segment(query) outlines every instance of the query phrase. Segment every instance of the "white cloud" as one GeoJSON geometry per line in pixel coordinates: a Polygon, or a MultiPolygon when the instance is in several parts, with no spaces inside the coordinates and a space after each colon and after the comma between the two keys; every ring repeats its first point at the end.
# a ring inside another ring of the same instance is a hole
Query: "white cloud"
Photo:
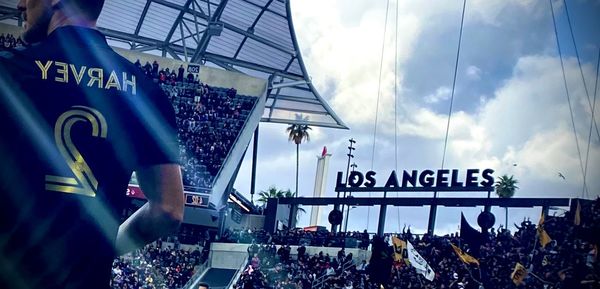
{"type": "Polygon", "coordinates": [[[444,101],[449,99],[451,95],[451,89],[448,87],[444,86],[437,89],[436,89],[435,93],[425,96],[424,100],[425,102],[430,104],[437,103],[441,101],[444,101]]]}
{"type": "MultiPolygon", "coordinates": [[[[518,196],[579,196],[581,189],[582,177],[558,58],[554,55],[555,47],[549,46],[528,55],[519,55],[515,58],[492,55],[496,62],[469,62],[457,83],[456,96],[460,99],[473,99],[465,108],[455,109],[451,119],[446,168],[494,168],[497,174],[512,174],[521,181],[518,196]],[[493,73],[493,65],[505,60],[513,68],[501,76],[493,73]],[[478,89],[472,96],[464,86],[467,81],[478,89]],[[557,177],[558,170],[566,176],[566,181],[557,177]]],[[[300,146],[300,190],[303,195],[311,195],[313,186],[316,158],[325,144],[334,155],[331,160],[327,195],[334,195],[333,189],[336,171],[345,171],[347,138],[353,137],[358,141],[355,161],[361,170],[370,169],[376,103],[378,86],[385,2],[363,1],[350,6],[344,1],[327,1],[305,0],[292,2],[295,25],[304,59],[318,91],[333,91],[332,95],[323,95],[352,130],[314,129],[311,142],[300,146]]],[[[413,95],[411,83],[405,83],[406,76],[415,73],[404,64],[417,55],[426,60],[416,68],[428,72],[447,68],[434,61],[427,61],[429,54],[455,54],[455,45],[432,47],[422,41],[424,33],[437,33],[432,27],[457,27],[460,15],[460,3],[453,1],[414,1],[400,1],[398,81],[398,106],[394,108],[394,55],[390,26],[386,37],[374,169],[384,174],[394,168],[395,142],[399,145],[399,165],[408,168],[435,168],[440,164],[447,119],[445,104],[449,96],[452,70],[448,69],[448,83],[434,86],[421,95],[413,95]],[[398,112],[398,140],[394,139],[394,110],[398,112]]],[[[261,142],[259,152],[258,191],[273,184],[283,188],[293,188],[295,172],[295,147],[287,142],[283,126],[261,124],[261,142]]],[[[537,18],[548,14],[547,2],[528,0],[474,0],[467,3],[467,29],[492,26],[501,31],[511,21],[519,21],[519,29],[532,29],[526,16],[516,19],[503,17],[516,11],[537,18]]],[[[590,113],[575,59],[567,59],[565,65],[581,150],[586,152],[590,113]]],[[[591,148],[588,186],[596,196],[600,187],[600,142],[594,137],[591,148]]],[[[427,213],[423,208],[402,209],[399,222],[395,219],[387,227],[395,229],[401,222],[423,227],[427,213]]],[[[367,208],[352,210],[351,229],[365,229],[367,208]]],[[[444,211],[450,218],[438,217],[438,225],[442,231],[451,232],[457,222],[454,211],[444,211]]],[[[249,162],[245,161],[236,184],[237,188],[249,187],[249,162]]],[[[585,79],[594,79],[594,66],[584,63],[585,79]]],[[[378,209],[371,208],[369,230],[374,231],[378,209]]],[[[530,32],[543,34],[549,38],[553,37],[550,30],[530,32]]],[[[519,219],[528,212],[514,210],[519,219]]],[[[391,218],[397,218],[397,211],[389,209],[391,218]]],[[[536,219],[540,211],[530,211],[530,216],[536,219]]],[[[469,212],[476,217],[477,208],[469,212]]],[[[595,112],[600,111],[599,101],[595,112]]]]}
{"type": "Polygon", "coordinates": [[[472,80],[477,80],[481,79],[481,73],[482,73],[481,69],[474,65],[471,65],[467,67],[466,72],[467,77],[472,80]]]}

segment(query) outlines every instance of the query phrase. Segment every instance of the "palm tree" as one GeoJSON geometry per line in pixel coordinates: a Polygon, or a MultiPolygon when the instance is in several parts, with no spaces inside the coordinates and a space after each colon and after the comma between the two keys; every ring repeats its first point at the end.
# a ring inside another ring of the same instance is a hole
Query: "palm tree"
{"type": "MultiPolygon", "coordinates": [[[[497,195],[501,198],[511,198],[514,196],[515,192],[519,187],[517,186],[518,180],[514,179],[514,176],[503,175],[499,177],[495,184],[495,190],[497,195]]],[[[508,228],[507,224],[508,222],[508,207],[505,207],[505,224],[507,230],[508,228]]]]}
{"type": "Polygon", "coordinates": [[[296,124],[291,124],[286,130],[288,133],[288,137],[289,141],[293,141],[296,145],[296,156],[297,154],[296,163],[296,182],[295,197],[299,196],[298,195],[298,185],[299,163],[299,146],[303,140],[310,141],[308,130],[312,130],[308,125],[296,124]]]}
{"type": "MultiPolygon", "coordinates": [[[[260,203],[263,208],[267,203],[269,198],[289,198],[294,197],[294,193],[292,193],[290,189],[285,190],[281,190],[277,189],[274,185],[271,185],[267,191],[263,191],[259,192],[259,197],[256,202],[260,203]]],[[[301,208],[302,207],[297,207],[297,212],[295,218],[295,223],[297,223],[298,215],[300,213],[306,213],[305,209],[301,208]]]]}

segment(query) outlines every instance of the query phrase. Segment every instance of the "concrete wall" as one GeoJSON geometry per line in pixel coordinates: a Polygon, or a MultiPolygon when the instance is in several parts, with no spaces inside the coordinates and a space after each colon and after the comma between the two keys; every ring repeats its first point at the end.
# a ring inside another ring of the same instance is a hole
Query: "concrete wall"
{"type": "Polygon", "coordinates": [[[20,36],[23,30],[22,28],[17,26],[0,23],[0,34],[11,34],[16,37],[20,36]]]}
{"type": "MultiPolygon", "coordinates": [[[[238,269],[242,261],[246,260],[248,257],[247,249],[250,244],[215,243],[211,243],[211,248],[211,265],[212,268],[234,269],[238,269]]],[[[369,261],[371,253],[370,251],[351,248],[346,248],[345,250],[346,254],[351,253],[353,254],[353,259],[356,264],[364,260],[369,261]]],[[[328,247],[316,247],[308,246],[306,252],[311,255],[317,254],[322,251],[324,254],[328,254],[333,257],[336,257],[340,248],[328,247]]],[[[291,246],[291,251],[293,259],[297,257],[297,248],[300,246],[291,246]]],[[[277,246],[278,250],[281,246],[277,246]]]]}
{"type": "Polygon", "coordinates": [[[247,247],[248,249],[249,244],[240,244],[218,243],[211,243],[211,268],[232,269],[238,269],[241,263],[248,258],[247,247]]]}
{"type": "Polygon", "coordinates": [[[252,228],[261,229],[265,226],[264,225],[265,216],[261,215],[250,215],[244,214],[243,213],[241,222],[239,224],[233,221],[231,217],[229,216],[227,217],[226,224],[226,228],[231,229],[229,230],[239,229],[252,228]]]}

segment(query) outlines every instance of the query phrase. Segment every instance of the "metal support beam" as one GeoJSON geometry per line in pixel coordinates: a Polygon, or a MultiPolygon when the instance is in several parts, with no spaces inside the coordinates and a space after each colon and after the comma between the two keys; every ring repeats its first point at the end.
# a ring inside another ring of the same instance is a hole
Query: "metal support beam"
{"type": "Polygon", "coordinates": [[[437,214],[437,198],[435,199],[433,199],[433,201],[431,205],[430,206],[429,217],[428,222],[428,226],[427,233],[433,235],[435,227],[436,218],[437,214]]]}
{"type": "Polygon", "coordinates": [[[251,188],[250,186],[251,201],[254,205],[254,198],[256,186],[256,179],[257,157],[258,144],[259,136],[259,127],[258,125],[254,133],[253,144],[252,166],[251,179],[251,188]]]}
{"type": "Polygon", "coordinates": [[[377,231],[377,235],[383,237],[383,236],[385,229],[385,220],[387,212],[387,206],[385,205],[381,205],[380,208],[378,223],[377,231]]]}
{"type": "MultiPolygon", "coordinates": [[[[250,69],[259,71],[270,74],[275,73],[286,78],[294,80],[301,80],[304,78],[300,75],[296,75],[288,73],[287,72],[275,69],[262,65],[250,62],[237,59],[232,59],[222,56],[210,53],[205,53],[204,58],[208,60],[215,59],[225,63],[229,63],[233,65],[244,67],[250,69]]],[[[196,62],[200,59],[197,59],[192,58],[192,62],[196,62]]],[[[195,52],[198,53],[199,49],[195,52]]]]}
{"type": "MultiPolygon", "coordinates": [[[[269,0],[265,5],[261,7],[261,10],[256,17],[254,21],[251,25],[248,30],[248,32],[253,31],[255,27],[259,20],[272,2],[273,2],[273,0],[269,0]]],[[[237,58],[243,46],[248,38],[248,36],[245,36],[238,47],[237,51],[235,52],[233,57],[231,58],[237,58]]]]}
{"type": "Polygon", "coordinates": [[[136,28],[134,32],[134,35],[139,35],[140,30],[144,20],[146,16],[149,9],[150,5],[152,1],[150,0],[146,0],[146,3],[143,10],[141,15],[136,26],[136,28]]]}
{"type": "MultiPolygon", "coordinates": [[[[570,205],[570,198],[474,198],[436,198],[437,206],[456,207],[473,207],[490,205],[491,206],[520,208],[541,207],[545,206],[552,207],[565,207],[570,205]]],[[[365,197],[343,198],[328,197],[318,198],[279,198],[279,204],[296,204],[308,206],[325,206],[334,204],[356,206],[392,205],[393,206],[429,206],[434,204],[433,198],[415,198],[411,197],[401,198],[371,198],[365,197]]]]}
{"type": "MultiPolygon", "coordinates": [[[[203,54],[205,54],[211,35],[205,31],[195,52],[191,59],[191,62],[197,62],[203,54]]],[[[210,26],[210,22],[215,22],[219,20],[223,12],[225,7],[227,4],[228,0],[222,0],[221,2],[212,16],[210,16],[209,24],[210,26]]],[[[200,15],[198,16],[207,19],[206,15],[200,15]]]]}
{"type": "MultiPolygon", "coordinates": [[[[183,17],[188,10],[193,0],[187,0],[184,5],[178,10],[180,11],[172,26],[165,39],[165,45],[169,43],[174,33],[181,22],[183,17]]],[[[183,30],[181,33],[183,38],[184,37],[183,32],[183,30]]]]}

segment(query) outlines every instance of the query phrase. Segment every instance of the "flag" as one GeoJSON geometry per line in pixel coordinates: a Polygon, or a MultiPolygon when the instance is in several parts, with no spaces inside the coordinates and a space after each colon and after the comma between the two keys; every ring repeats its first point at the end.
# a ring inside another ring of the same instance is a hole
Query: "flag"
{"type": "Polygon", "coordinates": [[[472,252],[475,256],[479,256],[479,249],[483,241],[483,237],[481,233],[472,227],[467,221],[462,212],[461,213],[461,217],[460,236],[464,243],[468,244],[472,250],[472,252]]]}
{"type": "Polygon", "coordinates": [[[394,261],[399,262],[403,260],[407,259],[406,242],[394,236],[393,238],[392,236],[392,241],[394,249],[394,261]]]}
{"type": "Polygon", "coordinates": [[[422,256],[418,252],[412,245],[409,241],[406,241],[407,251],[407,255],[411,265],[415,268],[417,272],[425,277],[428,281],[433,281],[435,274],[433,270],[422,256]]]}
{"type": "Polygon", "coordinates": [[[475,264],[480,265],[478,260],[475,258],[462,251],[460,248],[451,243],[451,245],[457,255],[461,260],[463,262],[467,264],[475,264]]]}
{"type": "Polygon", "coordinates": [[[523,281],[526,277],[528,273],[527,269],[522,265],[520,263],[516,263],[515,267],[511,275],[511,279],[516,286],[517,284],[517,286],[523,283],[523,281]]]}
{"type": "Polygon", "coordinates": [[[552,240],[545,230],[543,226],[545,219],[543,212],[542,213],[541,218],[540,218],[537,229],[538,237],[539,241],[541,246],[544,247],[549,243],[552,241],[552,240]]]}
{"type": "Polygon", "coordinates": [[[574,224],[575,226],[579,226],[581,222],[581,206],[579,201],[578,199],[574,219],[574,224]]]}

